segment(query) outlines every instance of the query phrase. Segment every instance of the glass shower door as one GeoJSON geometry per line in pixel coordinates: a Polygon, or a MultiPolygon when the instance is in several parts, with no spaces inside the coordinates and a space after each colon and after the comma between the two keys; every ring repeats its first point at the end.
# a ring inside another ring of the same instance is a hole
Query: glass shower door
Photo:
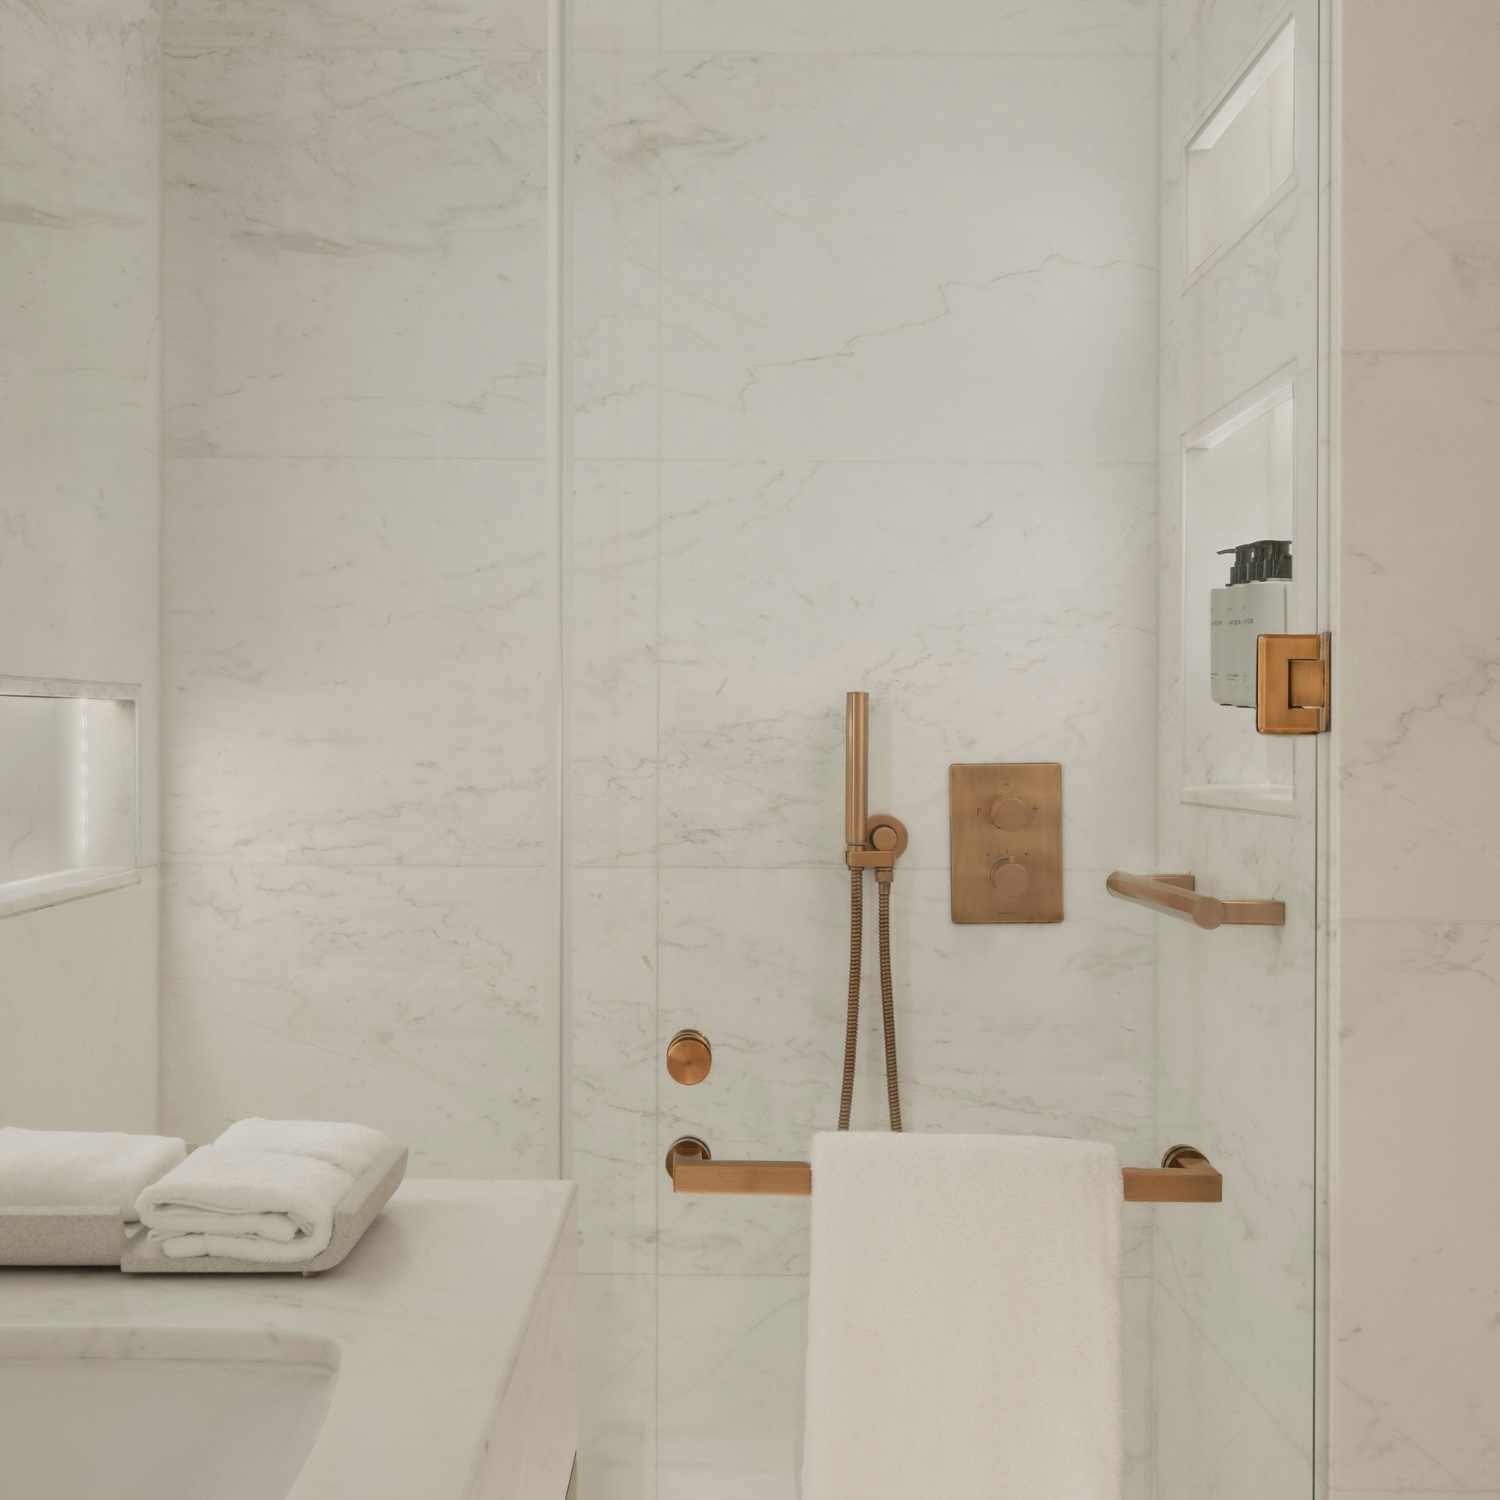
{"type": "MultiPolygon", "coordinates": [[[[1151,866],[1156,722],[1157,30],[1153,6],[799,3],[645,2],[579,9],[570,56],[573,367],[573,1169],[582,1190],[586,1405],[583,1500],[793,1500],[799,1467],[808,1199],[674,1196],[662,1160],[676,1136],[701,1136],[718,1158],[801,1159],[838,1117],[850,913],[843,819],[845,693],[870,694],[870,804],[910,830],[891,899],[902,1114],[908,1131],[1029,1133],[1109,1141],[1132,1166],[1162,1158],[1151,1092],[1155,917],[1105,893],[1109,870],[1151,866]],[[1059,762],[1063,768],[1063,922],[1036,926],[955,926],[949,876],[949,765],[970,762],[1059,762]],[[663,1053],[682,1027],[708,1035],[714,1071],[694,1087],[668,1076],[663,1053]]],[[[1126,1262],[1130,1496],[1149,1495],[1150,1207],[1130,1205],[1126,1262]]],[[[868,1004],[853,1128],[886,1128],[878,1004],[868,1004]]]]}
{"type": "Polygon", "coordinates": [[[1315,1252],[1319,1207],[1317,1162],[1319,738],[1259,735],[1253,711],[1214,700],[1234,696],[1209,640],[1213,631],[1317,633],[1327,620],[1320,559],[1319,332],[1319,5],[1299,0],[1290,19],[1279,4],[1213,8],[1167,0],[1163,28],[1162,467],[1159,868],[1196,875],[1199,890],[1224,898],[1274,898],[1286,903],[1284,927],[1205,930],[1160,919],[1156,1065],[1157,1118],[1162,1139],[1192,1141],[1224,1172],[1224,1205],[1213,1214],[1158,1211],[1153,1245],[1156,1493],[1163,1500],[1310,1497],[1315,1465],[1315,1252]],[[1268,540],[1290,543],[1292,580],[1229,587],[1230,548],[1268,540]]]}

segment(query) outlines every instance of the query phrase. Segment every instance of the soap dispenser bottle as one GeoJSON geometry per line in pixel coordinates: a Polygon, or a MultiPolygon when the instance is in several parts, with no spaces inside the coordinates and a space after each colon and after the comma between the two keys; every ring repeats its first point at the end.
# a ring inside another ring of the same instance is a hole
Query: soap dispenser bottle
{"type": "Polygon", "coordinates": [[[1287,631],[1288,596],[1292,572],[1291,541],[1268,539],[1225,549],[1218,554],[1233,556],[1228,585],[1211,591],[1210,630],[1210,669],[1212,698],[1223,706],[1256,707],[1258,636],[1262,634],[1281,634],[1287,631]]]}

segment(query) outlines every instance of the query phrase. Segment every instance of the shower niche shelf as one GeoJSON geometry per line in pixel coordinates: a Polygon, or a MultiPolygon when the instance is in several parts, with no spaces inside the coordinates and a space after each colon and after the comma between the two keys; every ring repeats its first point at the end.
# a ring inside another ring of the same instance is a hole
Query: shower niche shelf
{"type": "Polygon", "coordinates": [[[1286,587],[1286,620],[1272,627],[1278,632],[1294,629],[1298,606],[1298,563],[1304,560],[1296,528],[1295,483],[1298,395],[1292,372],[1283,370],[1186,435],[1182,444],[1182,608],[1181,679],[1182,749],[1178,797],[1185,804],[1295,817],[1294,751],[1286,739],[1258,734],[1254,708],[1231,707],[1215,701],[1211,685],[1211,598],[1228,582],[1228,562],[1222,551],[1255,538],[1284,538],[1293,541],[1293,579],[1286,587]]]}
{"type": "Polygon", "coordinates": [[[1294,187],[1294,27],[1289,20],[1260,50],[1187,141],[1185,149],[1186,231],[1185,264],[1189,280],[1209,265],[1260,221],[1294,187]]]}
{"type": "Polygon", "coordinates": [[[107,891],[139,881],[136,685],[0,677],[0,917],[107,891]]]}

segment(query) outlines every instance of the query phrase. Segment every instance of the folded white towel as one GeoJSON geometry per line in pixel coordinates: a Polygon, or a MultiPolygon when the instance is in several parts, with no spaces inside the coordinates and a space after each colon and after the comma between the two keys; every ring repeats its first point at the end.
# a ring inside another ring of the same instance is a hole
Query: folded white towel
{"type": "Polygon", "coordinates": [[[237,1150],[216,1144],[201,1149],[141,1194],[136,1207],[152,1241],[159,1242],[168,1257],[183,1258],[213,1254],[288,1265],[310,1259],[326,1249],[331,1239],[334,1208],[353,1184],[351,1175],[321,1160],[282,1153],[237,1150]]]}
{"type": "Polygon", "coordinates": [[[391,1143],[389,1136],[373,1128],[351,1123],[312,1121],[289,1121],[248,1118],[231,1125],[215,1142],[215,1146],[251,1151],[280,1152],[323,1160],[357,1179],[391,1143]]]}
{"type": "Polygon", "coordinates": [[[803,1500],[990,1500],[999,1495],[1053,1500],[1119,1500],[1122,1482],[1120,1175],[1117,1155],[1110,1146],[1043,1138],[842,1133],[814,1138],[803,1500]]]}
{"type": "Polygon", "coordinates": [[[185,1145],[182,1139],[112,1132],[39,1131],[9,1126],[0,1127],[0,1207],[113,1207],[129,1211],[143,1189],[185,1159],[185,1145]]]}

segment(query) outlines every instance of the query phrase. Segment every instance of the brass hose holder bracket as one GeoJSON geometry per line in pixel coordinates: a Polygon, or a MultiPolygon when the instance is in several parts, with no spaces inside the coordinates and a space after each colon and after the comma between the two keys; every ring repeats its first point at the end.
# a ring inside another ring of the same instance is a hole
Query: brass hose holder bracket
{"type": "Polygon", "coordinates": [[[907,849],[908,835],[904,824],[892,815],[876,814],[867,817],[864,845],[846,845],[846,863],[850,869],[872,869],[879,883],[886,884],[892,881],[896,862],[907,849]]]}

